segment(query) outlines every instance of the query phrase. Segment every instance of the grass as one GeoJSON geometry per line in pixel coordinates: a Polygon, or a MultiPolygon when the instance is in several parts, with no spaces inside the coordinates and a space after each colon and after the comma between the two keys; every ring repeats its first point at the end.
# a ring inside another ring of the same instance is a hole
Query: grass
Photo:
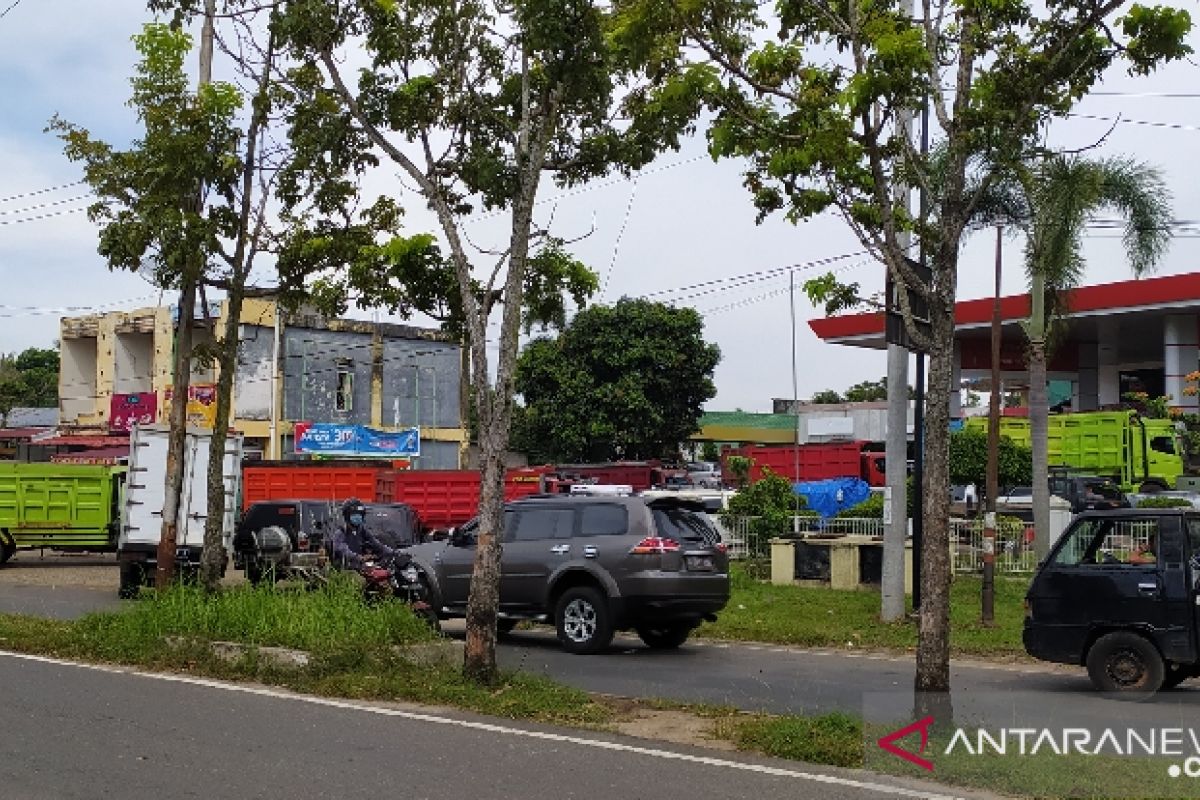
{"type": "MultiPolygon", "coordinates": [[[[731,567],[731,600],[716,622],[704,624],[696,635],[716,639],[763,642],[825,648],[911,651],[916,645],[916,624],[913,619],[888,624],[879,620],[880,595],[873,591],[839,591],[818,587],[770,585],[749,577],[738,564],[731,567]]],[[[951,647],[956,655],[996,656],[1024,654],[1021,639],[1025,580],[996,580],[995,625],[988,628],[979,623],[981,586],[979,578],[960,576],[953,582],[951,594],[951,647]]]]}

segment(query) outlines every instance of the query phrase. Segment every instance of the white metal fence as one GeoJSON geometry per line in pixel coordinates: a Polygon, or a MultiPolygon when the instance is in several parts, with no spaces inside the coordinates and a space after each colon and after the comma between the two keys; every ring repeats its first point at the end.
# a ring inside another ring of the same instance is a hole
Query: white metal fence
{"type": "MultiPolygon", "coordinates": [[[[715,520],[732,559],[763,558],[770,556],[770,539],[798,533],[799,537],[852,535],[882,537],[884,528],[882,520],[875,518],[835,518],[823,520],[815,517],[801,517],[794,519],[791,531],[764,532],[754,524],[758,518],[728,516],[715,520]]],[[[995,546],[995,569],[997,574],[1022,574],[1035,572],[1037,565],[1037,557],[1033,548],[1032,526],[1013,518],[1001,517],[998,521],[995,546]]],[[[950,519],[951,565],[956,573],[982,572],[984,544],[983,519],[950,519]]]]}

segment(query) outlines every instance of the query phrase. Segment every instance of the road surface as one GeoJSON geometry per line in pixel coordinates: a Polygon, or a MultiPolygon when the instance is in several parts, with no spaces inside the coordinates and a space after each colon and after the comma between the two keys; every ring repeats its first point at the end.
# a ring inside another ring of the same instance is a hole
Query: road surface
{"type": "MultiPolygon", "coordinates": [[[[901,722],[911,715],[914,666],[912,658],[756,645],[690,642],[677,651],[651,651],[634,638],[620,635],[608,653],[577,657],[561,651],[550,629],[544,627],[505,636],[498,656],[503,667],[542,674],[587,691],[624,696],[732,706],[743,710],[804,714],[844,711],[878,722],[901,722]]],[[[956,715],[990,725],[1075,725],[1102,729],[1117,720],[1150,728],[1200,719],[1200,679],[1139,704],[1096,694],[1082,669],[1057,668],[1039,664],[991,665],[976,663],[956,663],[951,672],[956,715]]],[[[27,613],[71,619],[93,610],[121,608],[113,590],[74,587],[0,586],[0,612],[27,613]]],[[[453,635],[461,635],[462,622],[448,622],[445,627],[453,635]]]]}
{"type": "Polygon", "coordinates": [[[962,797],[967,793],[857,772],[810,767],[794,763],[663,746],[645,740],[513,724],[393,705],[377,705],[300,696],[259,687],[73,665],[0,652],[0,685],[12,687],[0,709],[0,786],[5,800],[90,800],[102,796],[128,800],[174,798],[300,798],[363,799],[562,798],[701,800],[753,797],[765,800],[873,800],[891,797],[962,797]]]}

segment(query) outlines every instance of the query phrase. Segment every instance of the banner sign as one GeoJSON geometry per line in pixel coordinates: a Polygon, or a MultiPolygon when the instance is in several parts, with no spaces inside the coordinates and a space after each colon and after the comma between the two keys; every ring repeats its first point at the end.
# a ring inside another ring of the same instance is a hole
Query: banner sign
{"type": "Polygon", "coordinates": [[[359,425],[297,422],[294,429],[295,452],[299,454],[311,454],[367,457],[410,458],[420,456],[420,440],[419,429],[413,428],[400,431],[382,431],[359,425]]]}
{"type": "Polygon", "coordinates": [[[152,392],[140,392],[136,393],[113,394],[110,404],[109,429],[113,431],[129,432],[134,425],[149,425],[155,423],[157,419],[157,395],[152,392]]]}
{"type": "MultiPolygon", "coordinates": [[[[211,429],[215,426],[217,388],[215,384],[189,385],[187,408],[187,426],[211,429]]],[[[173,392],[172,388],[168,387],[163,392],[162,415],[164,419],[169,419],[173,392]]]]}

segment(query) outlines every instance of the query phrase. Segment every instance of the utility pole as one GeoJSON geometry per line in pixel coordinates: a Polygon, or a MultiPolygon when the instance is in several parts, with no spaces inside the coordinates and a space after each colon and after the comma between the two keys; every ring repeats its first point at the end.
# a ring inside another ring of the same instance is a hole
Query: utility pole
{"type": "MultiPolygon", "coordinates": [[[[165,589],[174,577],[180,506],[183,484],[187,426],[187,416],[191,371],[192,335],[197,287],[206,266],[202,263],[186,265],[181,274],[178,327],[176,337],[172,383],[172,401],[169,420],[170,432],[166,462],[165,487],[161,534],[157,551],[155,584],[158,589],[165,589]]],[[[216,6],[216,0],[205,0],[204,21],[200,40],[198,82],[201,87],[211,82],[216,6]]],[[[203,208],[203,190],[198,185],[191,210],[199,214],[203,208]]]]}
{"type": "Polygon", "coordinates": [[[996,521],[996,501],[998,493],[998,464],[1000,405],[1001,306],[1002,248],[1003,227],[997,224],[996,231],[995,260],[995,279],[991,333],[991,388],[989,404],[988,449],[986,484],[985,490],[987,495],[983,547],[983,576],[981,606],[981,622],[990,626],[994,621],[994,588],[996,521]]]}
{"type": "Polygon", "coordinates": [[[794,437],[793,450],[794,471],[793,476],[793,495],[794,509],[792,529],[794,535],[799,535],[799,495],[795,490],[794,484],[799,481],[800,473],[800,447],[798,387],[796,343],[795,277],[795,273],[792,269],[789,273],[789,294],[791,329],[791,369],[792,373],[793,433],[794,437]]]}

